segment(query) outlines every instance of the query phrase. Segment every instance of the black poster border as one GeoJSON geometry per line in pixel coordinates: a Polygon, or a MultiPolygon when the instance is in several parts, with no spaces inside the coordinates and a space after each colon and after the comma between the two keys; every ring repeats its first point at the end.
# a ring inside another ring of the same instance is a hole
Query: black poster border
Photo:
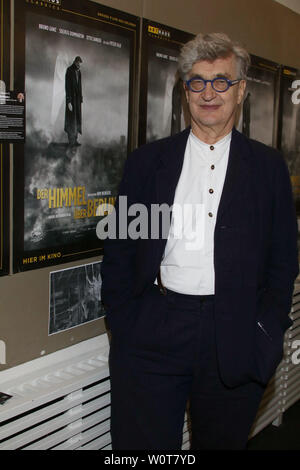
{"type": "Polygon", "coordinates": [[[274,113],[273,118],[272,145],[274,148],[278,148],[279,117],[280,95],[280,80],[281,68],[280,64],[253,54],[250,54],[251,62],[251,68],[256,68],[262,70],[267,70],[274,73],[275,80],[274,83],[274,113]]]}
{"type": "MultiPolygon", "coordinates": [[[[135,92],[137,80],[137,59],[138,55],[140,19],[136,16],[87,0],[58,0],[54,2],[37,0],[15,0],[15,51],[16,49],[14,68],[14,89],[25,89],[25,25],[24,18],[27,11],[34,12],[57,19],[78,23],[88,26],[94,26],[101,24],[101,31],[120,32],[130,40],[130,68],[129,91],[128,126],[127,155],[134,147],[135,132],[133,119],[135,106],[135,92]]],[[[24,179],[24,144],[15,144],[14,149],[14,225],[13,244],[14,248],[13,269],[14,273],[61,264],[101,255],[103,254],[103,242],[97,239],[93,245],[84,240],[81,244],[67,245],[24,252],[24,198],[19,195],[24,195],[25,184],[24,179]]]]}
{"type": "MultiPolygon", "coordinates": [[[[283,144],[284,115],[285,107],[284,96],[286,91],[285,87],[286,85],[286,81],[289,80],[292,82],[296,80],[300,80],[300,69],[293,67],[287,66],[282,64],[280,68],[280,98],[279,109],[278,132],[278,148],[281,152],[285,159],[288,166],[292,184],[293,191],[294,193],[294,185],[293,178],[297,176],[297,192],[294,196],[294,200],[296,213],[298,221],[300,220],[300,201],[298,193],[299,183],[298,185],[299,176],[297,171],[295,175],[289,165],[288,157],[287,156],[283,144]]],[[[299,247],[300,234],[298,232],[298,245],[299,247]]]]}
{"type": "Polygon", "coordinates": [[[141,77],[140,81],[141,85],[140,91],[139,106],[138,146],[146,143],[147,125],[147,106],[148,84],[148,63],[149,43],[155,43],[159,46],[165,45],[177,51],[187,42],[195,37],[195,35],[160,23],[143,18],[142,29],[141,60],[141,77]]]}
{"type": "MultiPolygon", "coordinates": [[[[0,209],[1,213],[0,222],[0,276],[7,275],[9,274],[9,252],[10,248],[9,237],[9,193],[10,195],[9,187],[10,149],[8,143],[1,143],[0,146],[0,200],[0,209]]],[[[1,23],[0,42],[0,80],[4,81],[6,86],[6,90],[9,90],[10,70],[10,64],[9,60],[10,56],[10,3],[4,0],[0,0],[0,19],[1,23]]]]}
{"type": "Polygon", "coordinates": [[[283,65],[281,65],[280,68],[280,102],[279,106],[278,137],[278,148],[281,152],[282,148],[282,140],[283,118],[283,110],[284,104],[283,100],[284,90],[284,80],[290,78],[294,80],[299,79],[299,72],[296,68],[283,65]]]}

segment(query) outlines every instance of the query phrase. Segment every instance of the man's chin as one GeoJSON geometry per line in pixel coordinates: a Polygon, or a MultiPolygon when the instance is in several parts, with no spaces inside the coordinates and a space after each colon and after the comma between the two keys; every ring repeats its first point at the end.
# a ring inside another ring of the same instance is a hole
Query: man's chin
{"type": "Polygon", "coordinates": [[[202,119],[201,121],[196,122],[196,125],[200,127],[204,127],[211,128],[218,127],[222,124],[221,123],[219,120],[211,118],[202,119]]]}

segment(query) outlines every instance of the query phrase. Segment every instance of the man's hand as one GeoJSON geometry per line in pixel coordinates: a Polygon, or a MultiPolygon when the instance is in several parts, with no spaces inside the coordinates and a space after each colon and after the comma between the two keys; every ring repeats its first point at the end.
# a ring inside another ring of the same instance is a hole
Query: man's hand
{"type": "Polygon", "coordinates": [[[68,103],[68,108],[71,113],[73,110],[72,104],[70,103],[68,103]]]}

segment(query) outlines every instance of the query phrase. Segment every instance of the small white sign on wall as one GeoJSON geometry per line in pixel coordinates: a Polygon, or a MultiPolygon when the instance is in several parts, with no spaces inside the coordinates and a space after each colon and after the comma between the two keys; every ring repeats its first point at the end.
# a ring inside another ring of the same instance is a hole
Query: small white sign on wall
{"type": "Polygon", "coordinates": [[[0,364],[6,364],[6,343],[2,340],[0,340],[0,364]]]}

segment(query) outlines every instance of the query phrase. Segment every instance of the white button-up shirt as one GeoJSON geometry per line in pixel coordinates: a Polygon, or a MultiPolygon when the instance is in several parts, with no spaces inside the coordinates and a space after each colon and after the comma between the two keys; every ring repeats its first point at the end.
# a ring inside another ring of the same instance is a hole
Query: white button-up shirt
{"type": "Polygon", "coordinates": [[[164,256],[161,265],[161,278],[163,285],[171,290],[182,293],[196,295],[209,295],[214,294],[215,286],[214,259],[214,234],[217,212],[222,192],[227,168],[231,138],[231,132],[212,146],[201,141],[191,132],[187,142],[182,171],[177,186],[173,206],[171,227],[165,250],[164,256]]]}

